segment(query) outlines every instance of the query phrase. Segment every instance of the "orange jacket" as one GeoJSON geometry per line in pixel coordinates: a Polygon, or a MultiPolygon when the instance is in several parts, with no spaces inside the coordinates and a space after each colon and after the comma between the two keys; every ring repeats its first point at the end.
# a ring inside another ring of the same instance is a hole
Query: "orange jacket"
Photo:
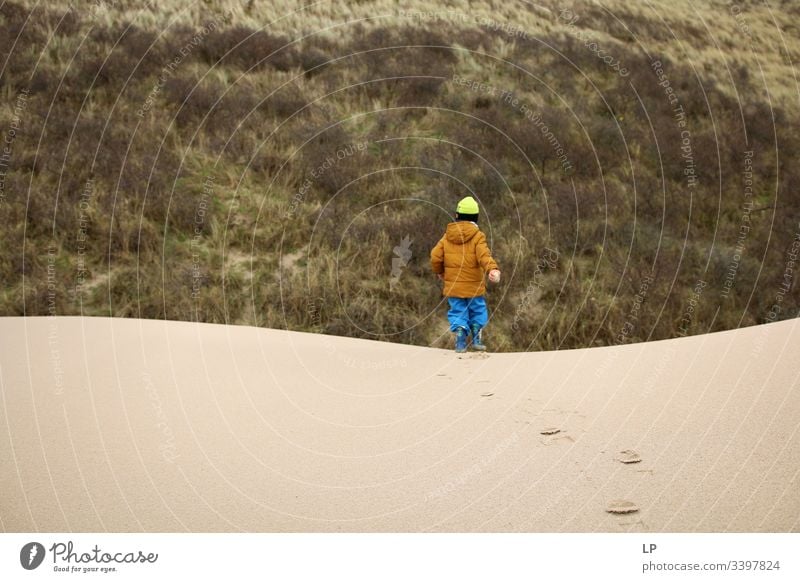
{"type": "Polygon", "coordinates": [[[470,298],[485,295],[485,274],[498,267],[493,258],[486,242],[486,238],[475,223],[464,221],[456,221],[448,224],[445,234],[431,251],[431,266],[435,274],[444,274],[443,296],[450,297],[470,298]]]}

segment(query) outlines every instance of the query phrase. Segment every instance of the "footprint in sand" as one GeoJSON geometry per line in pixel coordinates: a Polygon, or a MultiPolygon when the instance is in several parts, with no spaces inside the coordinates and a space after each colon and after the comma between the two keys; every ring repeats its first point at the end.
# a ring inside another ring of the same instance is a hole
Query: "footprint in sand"
{"type": "Polygon", "coordinates": [[[540,438],[540,442],[546,446],[550,445],[555,444],[559,441],[566,441],[572,443],[576,442],[572,436],[564,434],[556,434],[561,432],[560,429],[556,429],[558,433],[552,433],[542,438],[540,438]]]}
{"type": "Polygon", "coordinates": [[[614,458],[615,460],[624,464],[628,464],[637,463],[641,462],[641,457],[636,451],[632,450],[623,450],[618,453],[614,458]]]}
{"type": "Polygon", "coordinates": [[[484,352],[477,352],[473,353],[456,356],[460,359],[487,359],[490,357],[488,353],[484,352]]]}
{"type": "Polygon", "coordinates": [[[614,514],[627,514],[632,513],[640,511],[638,507],[635,503],[625,500],[613,500],[607,505],[606,512],[614,514]]]}

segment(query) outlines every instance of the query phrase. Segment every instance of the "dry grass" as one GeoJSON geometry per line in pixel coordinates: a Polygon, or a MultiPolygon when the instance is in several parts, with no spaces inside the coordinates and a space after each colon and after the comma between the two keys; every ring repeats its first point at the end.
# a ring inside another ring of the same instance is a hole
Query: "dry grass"
{"type": "MultiPolygon", "coordinates": [[[[597,42],[611,47],[628,44],[648,53],[667,55],[673,59],[688,62],[707,76],[727,85],[727,68],[747,67],[754,77],[761,78],[775,99],[796,101],[798,96],[797,74],[793,65],[800,60],[800,29],[798,8],[790,0],[773,3],[681,0],[632,3],[622,0],[589,1],[585,0],[528,2],[523,0],[509,2],[454,0],[438,6],[422,0],[409,0],[400,7],[393,1],[381,0],[346,3],[319,1],[302,6],[287,0],[222,0],[211,3],[133,1],[122,3],[93,0],[78,2],[55,0],[47,5],[55,12],[64,12],[72,5],[81,8],[77,13],[83,18],[92,17],[98,26],[112,27],[122,22],[131,22],[144,29],[161,31],[168,27],[194,26],[229,15],[238,26],[289,35],[293,40],[311,35],[338,40],[352,36],[357,26],[368,28],[391,28],[420,24],[435,25],[443,23],[466,30],[488,22],[514,40],[517,30],[535,38],[567,33],[570,28],[560,15],[566,8],[578,17],[577,26],[588,31],[597,42]]],[[[455,30],[452,38],[457,42],[462,35],[455,30]]]]}
{"type": "Polygon", "coordinates": [[[0,131],[19,122],[0,201],[3,288],[0,304],[3,314],[81,313],[255,324],[430,345],[445,343],[438,287],[428,272],[427,258],[458,198],[476,192],[483,207],[482,222],[506,277],[490,296],[493,318],[487,337],[495,349],[528,349],[602,345],[730,328],[793,316],[800,303],[793,283],[773,316],[800,212],[794,192],[800,184],[800,172],[789,162],[798,152],[796,101],[797,15],[793,6],[749,3],[737,14],[728,3],[658,2],[449,2],[446,9],[411,0],[400,11],[393,2],[317,3],[300,9],[291,2],[227,1],[209,3],[83,2],[72,13],[58,0],[27,14],[33,3],[5,4],[0,11],[7,65],[0,76],[0,131]],[[698,187],[687,187],[681,128],[650,63],[661,59],[687,117],[698,187]],[[743,244],[738,238],[743,219],[743,170],[746,150],[753,150],[754,208],[743,244]],[[630,72],[623,77],[586,46],[590,42],[630,72]],[[410,259],[398,266],[397,246],[411,239],[410,259]],[[724,294],[727,275],[735,266],[735,286],[724,294]],[[571,167],[565,172],[555,148],[562,147],[571,167]],[[17,98],[24,88],[30,93],[22,109],[17,98]],[[698,298],[693,293],[699,279],[707,283],[698,298]]]}

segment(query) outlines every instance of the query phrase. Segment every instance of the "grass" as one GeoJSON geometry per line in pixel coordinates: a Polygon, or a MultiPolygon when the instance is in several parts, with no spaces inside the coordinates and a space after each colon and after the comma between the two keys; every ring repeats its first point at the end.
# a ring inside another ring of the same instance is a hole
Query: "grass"
{"type": "Polygon", "coordinates": [[[87,2],[70,5],[56,0],[43,7],[28,1],[0,6],[0,45],[5,64],[0,75],[0,131],[17,127],[2,179],[0,247],[0,315],[82,314],[177,319],[267,326],[425,345],[450,345],[439,290],[427,258],[461,196],[476,195],[482,206],[481,222],[505,276],[489,295],[492,319],[486,335],[493,350],[570,348],[659,339],[739,327],[794,316],[799,305],[790,265],[799,217],[797,154],[797,11],[792,4],[705,2],[591,3],[449,2],[446,8],[411,0],[399,8],[391,2],[317,3],[300,8],[288,2],[140,3],[87,2]],[[393,272],[397,246],[410,239],[411,260],[393,272]],[[662,61],[667,83],[655,76],[652,61],[662,61]],[[666,83],[686,116],[677,119],[666,83]],[[752,150],[752,176],[744,174],[752,150]]]}

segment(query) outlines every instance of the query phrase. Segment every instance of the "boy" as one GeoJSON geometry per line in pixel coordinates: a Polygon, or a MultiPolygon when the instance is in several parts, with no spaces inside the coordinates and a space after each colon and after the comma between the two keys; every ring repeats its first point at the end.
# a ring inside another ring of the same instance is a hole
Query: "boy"
{"type": "Polygon", "coordinates": [[[486,349],[481,339],[480,332],[489,319],[484,295],[486,290],[484,276],[488,272],[490,282],[497,283],[500,279],[500,272],[487,245],[485,236],[478,227],[479,206],[473,197],[466,197],[458,203],[456,211],[456,221],[448,224],[446,232],[431,252],[431,264],[433,272],[444,282],[443,295],[448,298],[449,306],[448,317],[451,331],[455,332],[456,345],[455,351],[460,354],[467,350],[468,336],[471,332],[471,348],[482,351],[486,349]]]}

